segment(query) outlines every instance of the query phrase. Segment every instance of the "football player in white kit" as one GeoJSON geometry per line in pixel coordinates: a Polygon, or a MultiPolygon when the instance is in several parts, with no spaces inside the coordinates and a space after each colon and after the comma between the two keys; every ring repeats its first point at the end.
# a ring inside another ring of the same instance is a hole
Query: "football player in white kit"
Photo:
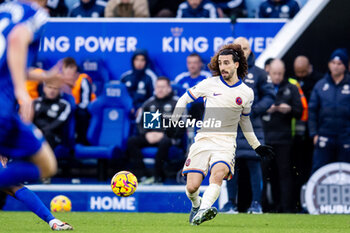
{"type": "Polygon", "coordinates": [[[247,140],[254,150],[262,157],[272,157],[274,154],[270,146],[262,146],[256,137],[251,124],[249,116],[254,98],[253,90],[247,86],[242,81],[242,77],[245,77],[247,73],[247,63],[240,45],[236,44],[230,44],[222,47],[212,58],[209,67],[214,77],[204,80],[195,86],[189,89],[178,101],[172,117],[172,122],[177,122],[180,118],[187,104],[195,100],[200,97],[204,97],[205,101],[205,114],[203,122],[215,118],[219,119],[221,123],[219,129],[214,127],[202,128],[199,130],[195,138],[195,142],[191,145],[188,156],[183,169],[183,175],[187,175],[186,194],[192,203],[192,207],[189,220],[190,224],[198,225],[205,221],[213,219],[217,213],[217,209],[211,205],[217,200],[220,193],[221,184],[224,179],[231,179],[233,172],[236,143],[237,127],[239,123],[247,140]],[[202,198],[199,195],[199,188],[203,179],[208,173],[210,171],[209,186],[205,191],[202,198]]]}

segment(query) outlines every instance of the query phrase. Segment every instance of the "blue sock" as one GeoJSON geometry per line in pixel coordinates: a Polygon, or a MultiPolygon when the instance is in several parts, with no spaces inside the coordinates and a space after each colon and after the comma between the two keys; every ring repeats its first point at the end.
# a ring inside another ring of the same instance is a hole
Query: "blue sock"
{"type": "Polygon", "coordinates": [[[40,173],[38,167],[32,163],[24,161],[16,161],[9,163],[6,168],[4,168],[0,167],[0,188],[4,188],[12,186],[15,186],[26,181],[29,182],[33,182],[37,181],[40,177],[40,173]]]}
{"type": "Polygon", "coordinates": [[[15,198],[20,201],[29,209],[33,212],[39,217],[46,222],[49,223],[49,221],[55,218],[44,204],[34,192],[25,187],[24,187],[20,189],[15,193],[15,198]]]}

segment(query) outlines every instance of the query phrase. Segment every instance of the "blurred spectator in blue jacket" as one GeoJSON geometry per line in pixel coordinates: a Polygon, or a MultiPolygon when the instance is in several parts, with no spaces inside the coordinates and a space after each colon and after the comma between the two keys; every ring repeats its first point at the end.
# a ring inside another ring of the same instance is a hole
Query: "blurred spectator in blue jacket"
{"type": "Polygon", "coordinates": [[[297,1],[293,0],[265,0],[267,1],[261,3],[259,9],[259,17],[262,18],[292,18],[297,14],[300,9],[299,3],[297,1]]]}
{"type": "MultiPolygon", "coordinates": [[[[203,70],[203,64],[202,59],[199,54],[195,53],[191,53],[191,54],[187,56],[186,63],[188,71],[183,72],[176,76],[174,83],[178,88],[176,90],[178,96],[182,96],[185,92],[188,89],[207,78],[209,78],[213,75],[210,72],[203,70]]],[[[196,100],[188,105],[188,113],[191,117],[191,119],[202,119],[204,111],[204,101],[202,97],[196,100]]],[[[189,135],[189,139],[192,140],[193,135],[189,135]]]]}
{"type": "MultiPolygon", "coordinates": [[[[250,182],[252,193],[252,199],[250,207],[248,209],[248,213],[262,213],[261,201],[262,187],[262,174],[260,157],[256,153],[249,145],[239,127],[237,138],[236,161],[235,169],[236,171],[232,179],[227,182],[227,187],[229,200],[220,211],[228,213],[238,213],[238,210],[236,201],[238,189],[238,177],[244,168],[247,167],[250,175],[250,182]],[[246,166],[242,166],[244,163],[246,166]]],[[[274,89],[272,84],[267,82],[267,75],[265,71],[255,66],[255,57],[251,50],[250,45],[247,39],[243,37],[239,37],[233,43],[240,44],[248,62],[248,74],[244,79],[244,83],[254,90],[254,102],[252,106],[252,112],[250,117],[255,134],[261,143],[264,143],[264,133],[261,118],[274,102],[275,98],[274,89]]]]}
{"type": "Polygon", "coordinates": [[[134,110],[137,110],[149,97],[153,96],[154,86],[157,79],[157,75],[149,68],[149,63],[150,63],[148,54],[146,50],[136,50],[132,57],[132,69],[122,74],[120,78],[121,82],[125,84],[129,93],[133,101],[134,110]]]}
{"type": "MultiPolygon", "coordinates": [[[[186,63],[188,71],[183,72],[176,76],[175,80],[174,81],[175,84],[179,85],[186,90],[194,86],[198,83],[207,78],[212,76],[210,72],[208,71],[203,70],[203,64],[202,59],[199,54],[195,53],[191,53],[191,54],[187,56],[186,63]]],[[[184,93],[180,93],[179,96],[180,96],[184,93]]]]}
{"type": "Polygon", "coordinates": [[[71,17],[91,17],[93,18],[104,17],[104,11],[106,6],[106,2],[101,0],[80,0],[79,2],[74,5],[68,16],[71,17]]]}
{"type": "Polygon", "coordinates": [[[311,94],[309,105],[309,126],[310,136],[313,138],[315,147],[314,151],[312,169],[312,173],[321,167],[332,162],[350,162],[350,87],[350,76],[347,71],[347,67],[349,60],[347,52],[345,49],[337,49],[332,53],[328,63],[329,72],[319,81],[316,84],[311,94]]]}
{"type": "Polygon", "coordinates": [[[216,5],[217,9],[218,15],[221,18],[226,17],[231,18],[232,21],[235,22],[237,17],[238,18],[247,17],[247,11],[246,7],[245,0],[212,0],[212,2],[216,5]]]}
{"type": "Polygon", "coordinates": [[[180,4],[177,13],[177,18],[217,18],[217,10],[214,4],[208,0],[187,0],[187,1],[180,4]]]}

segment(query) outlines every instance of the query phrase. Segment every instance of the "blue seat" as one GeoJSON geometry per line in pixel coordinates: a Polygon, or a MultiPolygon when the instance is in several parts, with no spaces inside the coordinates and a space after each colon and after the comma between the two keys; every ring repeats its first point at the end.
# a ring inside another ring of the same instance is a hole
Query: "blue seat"
{"type": "Polygon", "coordinates": [[[130,128],[130,112],[132,108],[132,101],[124,84],[123,84],[118,81],[114,81],[105,84],[103,94],[88,106],[89,111],[91,114],[91,118],[87,136],[90,146],[86,146],[78,144],[75,148],[75,157],[81,159],[91,158],[104,159],[110,159],[118,155],[117,153],[126,149],[126,144],[130,128]]]}
{"type": "Polygon", "coordinates": [[[98,60],[88,59],[83,61],[80,67],[82,73],[86,73],[87,74],[91,77],[93,85],[93,90],[96,95],[99,96],[103,94],[104,86],[110,79],[108,70],[105,66],[105,62],[98,60]]]}
{"type": "MultiPolygon", "coordinates": [[[[146,147],[141,149],[141,151],[143,155],[143,160],[146,166],[146,167],[151,168],[154,166],[155,160],[155,156],[158,150],[158,148],[156,147],[146,147]]],[[[185,158],[185,154],[186,152],[183,147],[175,146],[174,145],[169,148],[168,159],[171,162],[178,161],[182,162],[185,158]]]]}
{"type": "Polygon", "coordinates": [[[76,107],[75,100],[73,96],[65,93],[63,93],[62,98],[69,102],[69,103],[71,107],[71,112],[67,119],[67,122],[63,125],[62,134],[63,132],[62,142],[61,144],[55,147],[54,152],[56,157],[60,159],[64,158],[71,158],[74,150],[75,142],[75,113],[76,107]]]}

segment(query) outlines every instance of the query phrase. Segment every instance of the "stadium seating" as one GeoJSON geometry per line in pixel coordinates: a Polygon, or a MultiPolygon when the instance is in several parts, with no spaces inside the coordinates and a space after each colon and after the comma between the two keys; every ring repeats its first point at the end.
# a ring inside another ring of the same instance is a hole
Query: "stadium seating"
{"type": "Polygon", "coordinates": [[[126,141],[129,135],[130,123],[129,115],[132,107],[132,101],[127,91],[125,86],[118,81],[115,81],[105,84],[103,94],[90,104],[88,108],[91,115],[90,125],[87,134],[87,138],[91,146],[87,146],[78,144],[75,147],[75,156],[79,159],[99,159],[99,178],[104,177],[104,164],[106,164],[106,160],[118,157],[120,156],[126,145],[126,141]]]}

